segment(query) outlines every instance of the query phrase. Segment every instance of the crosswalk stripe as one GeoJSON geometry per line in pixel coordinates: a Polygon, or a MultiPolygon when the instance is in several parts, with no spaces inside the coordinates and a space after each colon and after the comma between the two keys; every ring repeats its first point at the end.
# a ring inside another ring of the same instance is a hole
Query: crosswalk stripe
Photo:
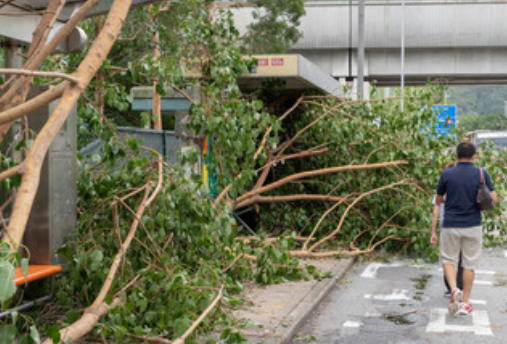
{"type": "Polygon", "coordinates": [[[448,313],[447,309],[432,309],[430,315],[430,319],[426,331],[431,332],[443,333],[446,332],[473,332],[477,335],[482,335],[493,336],[493,332],[492,332],[487,311],[477,310],[472,313],[472,325],[466,325],[446,324],[446,317],[448,313]]]}
{"type": "MultiPolygon", "coordinates": [[[[492,275],[493,275],[497,273],[495,271],[487,270],[475,270],[476,275],[477,274],[492,275]]],[[[441,268],[438,269],[439,272],[443,272],[443,269],[441,268]]]]}
{"type": "Polygon", "coordinates": [[[480,300],[470,299],[469,302],[473,305],[486,305],[486,300],[480,300]]]}
{"type": "Polygon", "coordinates": [[[474,281],[474,285],[485,285],[492,286],[493,284],[494,283],[490,281],[476,280],[474,281]]]}

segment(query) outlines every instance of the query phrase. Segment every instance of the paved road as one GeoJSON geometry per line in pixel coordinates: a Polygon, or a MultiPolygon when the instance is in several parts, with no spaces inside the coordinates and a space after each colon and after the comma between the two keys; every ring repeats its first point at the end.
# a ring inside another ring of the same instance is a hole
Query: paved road
{"type": "Polygon", "coordinates": [[[292,343],[319,343],[323,344],[342,343],[372,343],[414,344],[437,343],[507,343],[507,251],[502,249],[489,249],[484,251],[481,267],[476,273],[476,284],[472,293],[472,302],[474,306],[473,316],[451,316],[447,314],[448,299],[443,298],[442,270],[438,264],[418,265],[410,260],[395,261],[388,263],[371,263],[357,264],[348,273],[324,301],[294,339],[292,343]]]}

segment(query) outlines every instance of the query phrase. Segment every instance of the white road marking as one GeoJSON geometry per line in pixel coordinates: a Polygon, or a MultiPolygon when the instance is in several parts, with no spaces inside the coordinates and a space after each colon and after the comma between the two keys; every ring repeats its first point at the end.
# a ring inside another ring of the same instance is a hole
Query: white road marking
{"type": "MultiPolygon", "coordinates": [[[[475,273],[478,274],[493,275],[497,273],[495,271],[485,270],[475,270],[475,273]]],[[[439,272],[443,272],[443,269],[441,268],[438,269],[439,272]]]]}
{"type": "Polygon", "coordinates": [[[485,305],[487,304],[486,300],[480,300],[470,299],[469,302],[473,305],[485,305]]]}
{"type": "Polygon", "coordinates": [[[477,274],[480,274],[493,275],[497,273],[495,271],[485,270],[475,270],[476,275],[477,274]]]}
{"type": "Polygon", "coordinates": [[[507,250],[502,251],[504,252],[504,255],[507,259],[507,250]]]}
{"type": "Polygon", "coordinates": [[[395,262],[396,263],[387,264],[377,263],[373,263],[367,266],[364,271],[361,275],[361,277],[366,278],[375,278],[377,277],[377,273],[379,268],[383,268],[400,267],[404,264],[395,262]]]}
{"type": "Polygon", "coordinates": [[[343,325],[343,327],[354,328],[359,328],[362,324],[361,322],[353,321],[346,321],[343,325]]]}
{"type": "Polygon", "coordinates": [[[474,285],[485,285],[492,286],[493,284],[494,283],[490,281],[476,280],[474,281],[474,285]]]}
{"type": "Polygon", "coordinates": [[[450,332],[474,332],[475,335],[484,335],[493,336],[493,332],[492,332],[487,311],[473,311],[472,316],[472,325],[462,325],[446,324],[446,316],[449,312],[445,309],[433,309],[430,314],[430,320],[426,329],[427,332],[435,332],[439,333],[450,332]]]}
{"type": "Polygon", "coordinates": [[[361,327],[362,323],[360,321],[356,321],[348,320],[343,325],[343,327],[341,331],[342,335],[347,336],[351,336],[359,334],[361,327]]]}
{"type": "Polygon", "coordinates": [[[410,299],[407,294],[409,290],[403,289],[400,290],[395,288],[392,294],[379,294],[375,295],[371,294],[365,294],[364,297],[366,299],[378,300],[383,301],[403,301],[410,300],[410,299]]]}

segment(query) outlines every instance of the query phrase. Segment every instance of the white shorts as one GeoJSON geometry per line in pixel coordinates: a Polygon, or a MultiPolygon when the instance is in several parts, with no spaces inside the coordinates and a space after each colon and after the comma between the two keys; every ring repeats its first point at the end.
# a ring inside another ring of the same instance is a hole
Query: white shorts
{"type": "Polygon", "coordinates": [[[475,227],[453,228],[443,228],[440,237],[440,252],[443,263],[452,263],[457,267],[460,251],[462,255],[462,265],[464,269],[473,270],[477,269],[479,265],[482,252],[483,237],[482,234],[482,226],[477,226],[475,227]]]}

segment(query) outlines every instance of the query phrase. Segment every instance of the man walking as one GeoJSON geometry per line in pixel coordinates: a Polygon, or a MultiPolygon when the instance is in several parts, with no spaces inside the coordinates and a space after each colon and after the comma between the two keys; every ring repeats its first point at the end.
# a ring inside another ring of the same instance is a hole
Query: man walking
{"type": "MultiPolygon", "coordinates": [[[[475,158],[476,148],[471,142],[462,142],[457,147],[457,154],[458,164],[453,168],[446,170],[442,173],[438,184],[436,202],[445,204],[445,216],[443,222],[443,229],[441,234],[440,251],[443,262],[445,276],[452,290],[449,310],[451,314],[469,315],[474,310],[469,300],[474,280],[474,272],[480,261],[482,250],[482,223],[481,213],[476,201],[477,193],[480,182],[480,169],[473,164],[475,158]],[[456,281],[456,269],[460,252],[462,253],[463,275],[463,291],[457,288],[456,281]]],[[[484,169],[483,173],[485,182],[491,192],[494,202],[498,201],[489,175],[484,169]]]]}

